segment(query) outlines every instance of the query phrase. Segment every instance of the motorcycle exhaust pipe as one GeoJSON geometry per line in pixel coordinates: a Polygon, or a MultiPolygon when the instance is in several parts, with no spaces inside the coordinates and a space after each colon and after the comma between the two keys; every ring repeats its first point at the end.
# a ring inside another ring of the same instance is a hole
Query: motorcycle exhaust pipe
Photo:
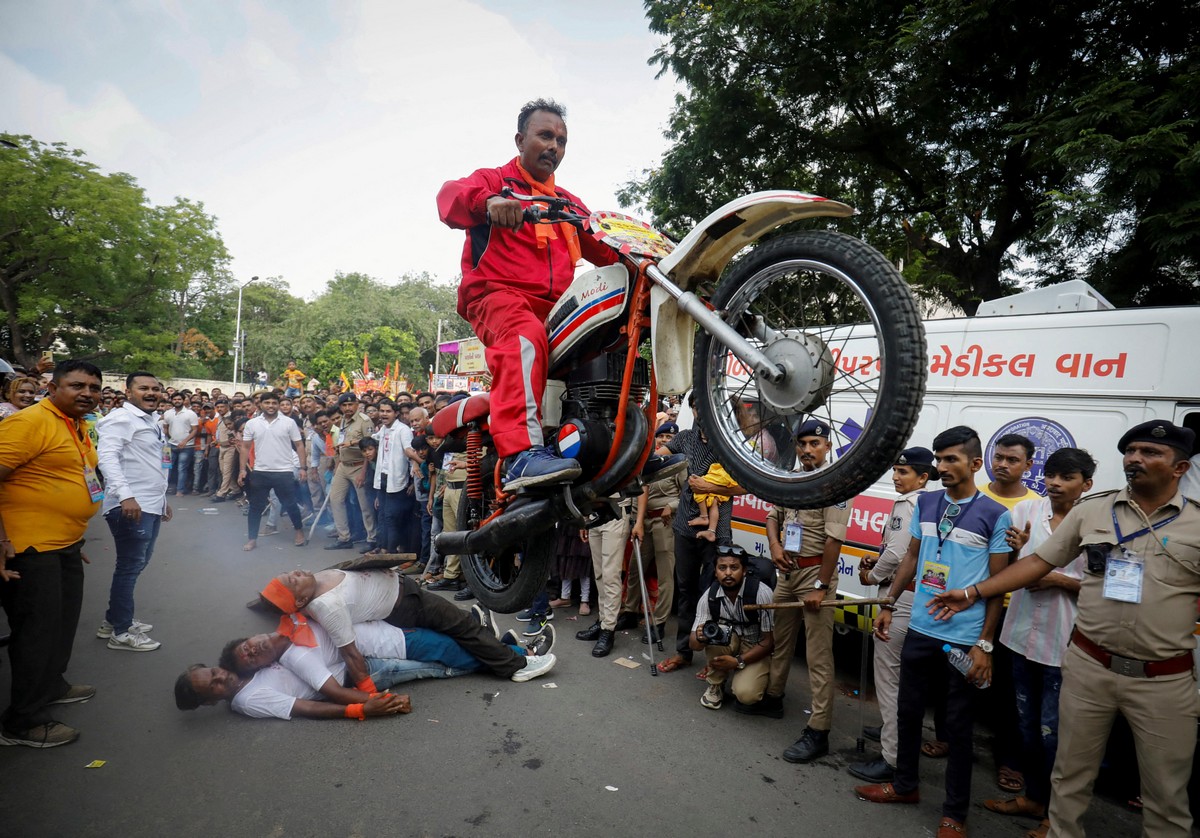
{"type": "Polygon", "coordinates": [[[476,530],[443,532],[436,537],[436,544],[441,555],[455,555],[487,553],[499,553],[512,544],[525,540],[554,526],[557,517],[551,498],[544,498],[511,508],[494,520],[476,530]]]}

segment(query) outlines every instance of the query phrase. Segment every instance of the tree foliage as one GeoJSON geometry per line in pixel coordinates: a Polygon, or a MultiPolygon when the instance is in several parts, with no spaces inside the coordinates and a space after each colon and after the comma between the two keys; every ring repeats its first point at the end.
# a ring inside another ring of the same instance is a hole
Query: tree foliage
{"type": "MultiPolygon", "coordinates": [[[[104,174],[76,149],[5,134],[0,151],[0,354],[29,367],[42,350],[64,348],[72,357],[87,358],[113,370],[147,369],[164,376],[232,378],[238,295],[216,219],[200,203],[181,197],[168,206],[152,206],[130,174],[104,174]]],[[[445,323],[446,338],[469,335],[469,328],[456,315],[456,289],[424,274],[406,275],[393,284],[359,273],[338,273],[312,301],[301,300],[278,276],[246,284],[242,290],[242,330],[247,334],[242,379],[262,368],[277,375],[293,357],[321,379],[360,368],[364,351],[382,368],[397,361],[409,376],[417,379],[433,361],[439,319],[445,323]]]]}
{"type": "Polygon", "coordinates": [[[1020,280],[1049,282],[1077,276],[1087,279],[1116,301],[1167,304],[1200,301],[1200,124],[1200,62],[1196,48],[1200,5],[1162,0],[1078,0],[1033,7],[1010,0],[938,0],[916,5],[896,0],[742,0],[736,3],[646,0],[650,28],[666,37],[652,60],[688,85],[676,102],[667,133],[672,144],[659,166],[626,188],[623,199],[644,203],[660,223],[681,233],[727,199],[758,189],[795,188],[845,200],[861,211],[853,220],[838,222],[904,264],[908,280],[972,312],[979,301],[1015,290],[1020,280]]]}

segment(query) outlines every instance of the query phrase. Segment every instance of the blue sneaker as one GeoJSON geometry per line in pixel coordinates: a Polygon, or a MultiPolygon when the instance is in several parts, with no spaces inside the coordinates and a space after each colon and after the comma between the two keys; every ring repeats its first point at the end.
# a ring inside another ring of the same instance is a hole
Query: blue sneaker
{"type": "Polygon", "coordinates": [[[685,470],[687,466],[687,460],[686,455],[679,453],[666,456],[662,455],[653,455],[649,457],[644,465],[640,476],[644,483],[648,484],[671,478],[685,470]]]}
{"type": "Polygon", "coordinates": [[[549,621],[554,619],[553,610],[548,608],[544,611],[535,611],[532,607],[521,611],[514,616],[516,620],[522,622],[530,622],[535,616],[542,621],[549,621]]]}
{"type": "Polygon", "coordinates": [[[546,447],[536,447],[510,458],[502,488],[504,492],[514,492],[519,489],[550,484],[569,482],[580,476],[582,470],[577,460],[558,457],[546,447]]]}

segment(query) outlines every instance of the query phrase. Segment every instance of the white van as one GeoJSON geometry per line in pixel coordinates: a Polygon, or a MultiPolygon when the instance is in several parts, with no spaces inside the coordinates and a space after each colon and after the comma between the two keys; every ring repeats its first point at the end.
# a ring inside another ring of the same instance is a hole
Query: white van
{"type": "MultiPolygon", "coordinates": [[[[930,371],[922,411],[909,445],[929,447],[938,431],[964,424],[977,430],[985,448],[980,481],[990,480],[990,462],[995,440],[1008,433],[1024,434],[1037,446],[1032,470],[1023,479],[1033,490],[1044,493],[1042,468],[1048,455],[1065,445],[1087,449],[1098,462],[1093,491],[1118,488],[1125,483],[1116,442],[1133,425],[1159,417],[1194,429],[1200,437],[1200,307],[1176,307],[1115,309],[1086,283],[1075,281],[983,303],[977,316],[925,321],[930,371]]],[[[876,593],[858,583],[858,560],[878,550],[895,495],[888,471],[871,489],[854,499],[847,540],[840,560],[839,596],[847,602],[838,611],[839,624],[868,629],[871,609],[854,606],[853,600],[876,593]]],[[[771,505],[752,496],[734,498],[734,541],[750,551],[766,554],[765,519],[771,505]]],[[[861,400],[847,399],[840,406],[835,392],[832,413],[836,420],[865,424],[861,400]]],[[[862,368],[860,359],[853,356],[852,342],[836,361],[846,369],[862,368]]]]}

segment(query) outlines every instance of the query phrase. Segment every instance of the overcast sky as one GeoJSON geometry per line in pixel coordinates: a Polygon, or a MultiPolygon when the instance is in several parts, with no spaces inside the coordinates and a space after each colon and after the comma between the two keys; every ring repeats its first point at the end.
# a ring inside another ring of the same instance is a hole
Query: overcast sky
{"type": "Polygon", "coordinates": [[[619,209],[614,193],[625,181],[657,163],[666,143],[662,137],[675,89],[671,79],[657,79],[647,60],[662,39],[648,31],[640,0],[548,4],[513,0],[442,0],[436,3],[401,0],[0,0],[0,130],[77,147],[105,171],[128,171],[158,204],[179,195],[201,202],[217,218],[238,278],[282,276],[300,296],[311,297],[339,270],[364,272],[391,282],[405,272],[426,271],[449,283],[457,274],[464,235],[439,224],[434,198],[442,182],[512,158],[516,111],[530,98],[554,97],[568,106],[569,147],[557,178],[595,209],[619,209]]]}

